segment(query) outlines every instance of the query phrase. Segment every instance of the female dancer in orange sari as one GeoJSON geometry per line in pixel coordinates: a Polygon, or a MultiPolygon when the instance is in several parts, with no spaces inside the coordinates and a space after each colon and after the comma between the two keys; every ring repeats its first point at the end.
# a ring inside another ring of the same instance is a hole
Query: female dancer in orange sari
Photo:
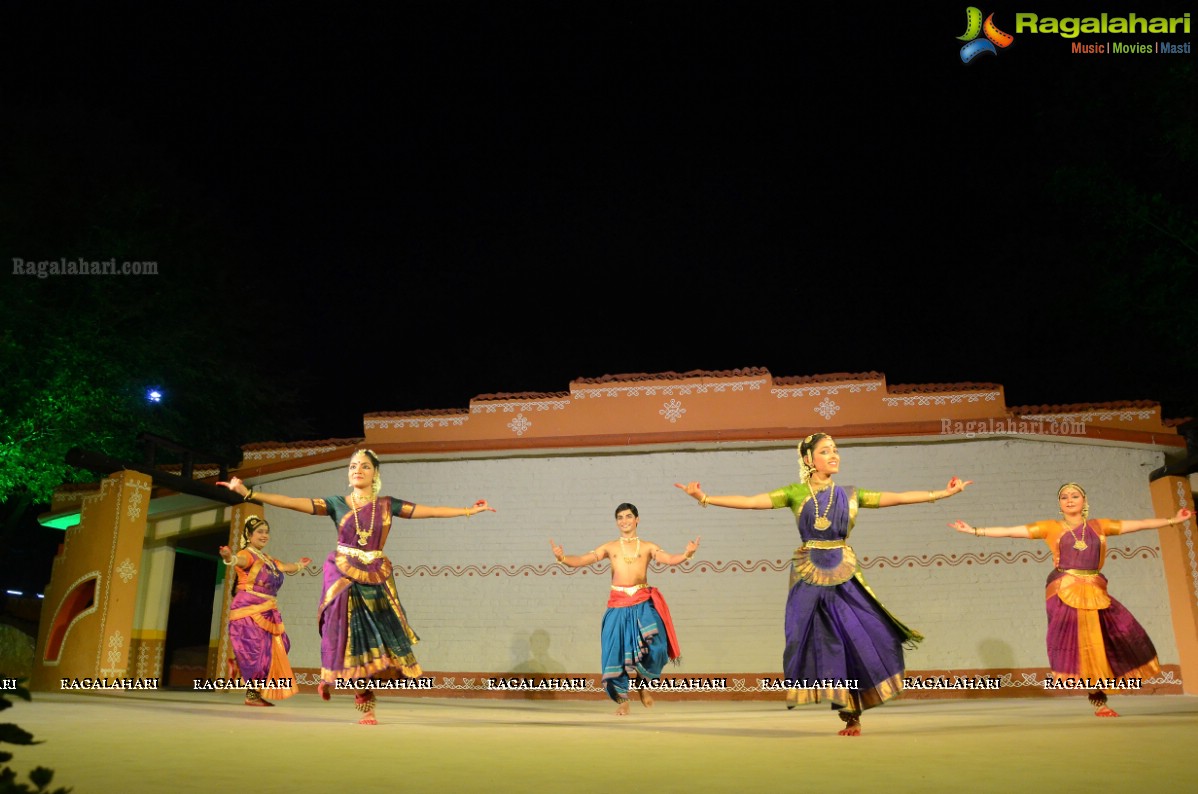
{"type": "Polygon", "coordinates": [[[1174,526],[1191,518],[1195,513],[1182,508],[1174,518],[1133,520],[1090,519],[1085,490],[1077,482],[1061,485],[1057,495],[1062,518],[1011,527],[974,527],[961,520],[948,525],[960,532],[987,537],[1043,539],[1052,552],[1054,568],[1047,578],[1046,597],[1048,654],[1052,680],[1089,690],[1089,699],[1098,717],[1118,717],[1117,713],[1107,705],[1108,698],[1103,689],[1113,689],[1123,682],[1160,673],[1156,650],[1144,629],[1126,608],[1107,593],[1107,578],[1100,572],[1106,558],[1106,536],[1174,526]]]}
{"type": "Polygon", "coordinates": [[[245,522],[242,531],[241,549],[234,555],[227,546],[220,547],[220,555],[227,565],[235,568],[237,580],[229,617],[229,635],[233,653],[229,668],[237,667],[237,677],[247,681],[245,706],[273,706],[267,701],[290,697],[298,692],[287,654],[290,649],[290,642],[277,607],[276,596],[286,573],[295,573],[312,561],[306,557],[295,563],[284,563],[264,552],[270,537],[270,525],[259,516],[250,516],[245,522]]]}

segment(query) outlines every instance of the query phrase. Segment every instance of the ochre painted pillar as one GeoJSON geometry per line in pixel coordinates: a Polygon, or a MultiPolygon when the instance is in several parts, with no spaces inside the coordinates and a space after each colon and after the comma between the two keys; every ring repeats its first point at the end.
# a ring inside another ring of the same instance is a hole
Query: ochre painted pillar
{"type": "MultiPolygon", "coordinates": [[[[1158,529],[1176,643],[1180,658],[1183,692],[1190,695],[1198,694],[1198,557],[1195,552],[1198,541],[1198,527],[1192,518],[1178,526],[1158,529]]],[[[1170,476],[1155,480],[1150,486],[1155,517],[1173,516],[1182,507],[1194,510],[1194,501],[1188,478],[1170,476]]]]}
{"type": "Polygon", "coordinates": [[[50,582],[45,592],[30,688],[36,690],[59,690],[61,678],[117,679],[135,677],[129,657],[152,483],[150,476],[125,470],[103,479],[99,495],[84,497],[80,523],[67,530],[62,550],[53,563],[50,582]]]}
{"type": "Polygon", "coordinates": [[[173,546],[163,542],[143,548],[141,566],[142,573],[134,622],[133,635],[130,651],[131,659],[130,676],[140,678],[163,678],[163,664],[175,559],[175,550],[173,546]]]}

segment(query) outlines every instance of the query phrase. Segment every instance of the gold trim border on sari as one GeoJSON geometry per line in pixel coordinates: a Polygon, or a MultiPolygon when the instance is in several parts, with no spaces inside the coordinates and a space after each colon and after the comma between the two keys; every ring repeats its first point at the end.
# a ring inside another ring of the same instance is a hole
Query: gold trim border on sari
{"type": "Polygon", "coordinates": [[[804,545],[795,549],[792,555],[792,561],[789,586],[793,587],[800,580],[817,586],[832,586],[844,583],[854,577],[859,568],[858,561],[852,547],[847,545],[841,546],[841,561],[834,568],[822,568],[811,562],[809,549],[821,547],[804,545]]]}
{"type": "Polygon", "coordinates": [[[903,689],[903,674],[897,674],[880,682],[872,688],[861,690],[842,688],[808,689],[788,689],[786,695],[786,704],[791,705],[806,705],[828,701],[837,709],[854,713],[859,713],[866,709],[873,708],[899,696],[903,689]]]}

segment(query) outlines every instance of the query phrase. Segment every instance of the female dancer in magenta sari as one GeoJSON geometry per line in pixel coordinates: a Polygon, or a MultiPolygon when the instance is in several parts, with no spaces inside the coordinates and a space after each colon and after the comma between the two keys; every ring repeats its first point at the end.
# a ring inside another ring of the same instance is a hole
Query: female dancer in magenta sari
{"type": "Polygon", "coordinates": [[[803,545],[796,550],[792,560],[791,583],[785,614],[784,676],[789,683],[788,706],[828,699],[846,725],[839,734],[853,737],[861,733],[861,712],[898,696],[903,689],[904,645],[913,648],[924,637],[898,620],[882,605],[864,578],[853,549],[846,542],[861,507],[876,508],[936,501],[962,492],[971,482],[952,477],[943,491],[879,492],[834,484],[832,477],[839,472],[840,457],[834,440],[823,432],[806,437],[799,447],[801,482],[754,496],[705,494],[698,482],[674,483],[705,507],[710,505],[738,509],[787,508],[794,514],[803,545]]]}
{"type": "Polygon", "coordinates": [[[1193,517],[1194,512],[1182,508],[1174,518],[1134,520],[1089,519],[1085,490],[1078,483],[1065,483],[1057,492],[1062,519],[1009,527],[974,527],[961,520],[948,525],[961,532],[987,537],[1043,539],[1051,551],[1055,568],[1048,574],[1046,591],[1047,643],[1051,679],[1071,688],[1085,689],[1098,717],[1115,717],[1119,715],[1107,705],[1106,689],[1116,689],[1124,682],[1160,673],[1156,650],[1144,629],[1122,604],[1107,594],[1107,578],[1100,572],[1106,556],[1106,537],[1177,525],[1193,517]]]}
{"type": "Polygon", "coordinates": [[[277,606],[276,596],[286,573],[296,573],[312,561],[304,557],[297,563],[284,563],[263,552],[270,538],[269,524],[260,516],[251,516],[245,520],[241,535],[241,547],[235,555],[226,545],[218,550],[225,563],[236,571],[235,593],[230,606],[229,635],[234,657],[229,660],[230,677],[247,681],[245,706],[274,706],[268,701],[287,698],[299,692],[287,655],[291,645],[277,606]]]}
{"type": "Polygon", "coordinates": [[[379,460],[371,450],[357,450],[349,461],[349,495],[310,499],[260,493],[237,478],[222,484],[251,501],[310,514],[331,517],[337,529],[337,545],[324,562],[324,585],[318,611],[318,626],[321,636],[321,678],[317,689],[326,701],[339,682],[355,691],[355,707],[364,714],[359,723],[376,725],[374,691],[369,688],[369,678],[385,672],[418,678],[422,672],[412,648],[420,639],[410,627],[394,585],[392,564],[383,551],[394,517],[410,519],[468,517],[478,512],[495,511],[483,499],[466,508],[422,505],[390,497],[380,497],[379,460]]]}

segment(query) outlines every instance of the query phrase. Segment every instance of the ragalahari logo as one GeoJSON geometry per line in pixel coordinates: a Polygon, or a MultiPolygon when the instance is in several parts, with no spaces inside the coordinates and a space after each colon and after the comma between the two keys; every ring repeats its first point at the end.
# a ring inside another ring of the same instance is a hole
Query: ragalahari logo
{"type": "Polygon", "coordinates": [[[998,29],[993,22],[993,13],[986,17],[984,21],[981,10],[972,6],[966,8],[966,32],[957,39],[967,42],[960,50],[960,56],[963,63],[967,64],[983,53],[997,54],[997,48],[1005,49],[1013,43],[1014,37],[998,29]],[[984,34],[984,39],[978,36],[984,34]]]}

